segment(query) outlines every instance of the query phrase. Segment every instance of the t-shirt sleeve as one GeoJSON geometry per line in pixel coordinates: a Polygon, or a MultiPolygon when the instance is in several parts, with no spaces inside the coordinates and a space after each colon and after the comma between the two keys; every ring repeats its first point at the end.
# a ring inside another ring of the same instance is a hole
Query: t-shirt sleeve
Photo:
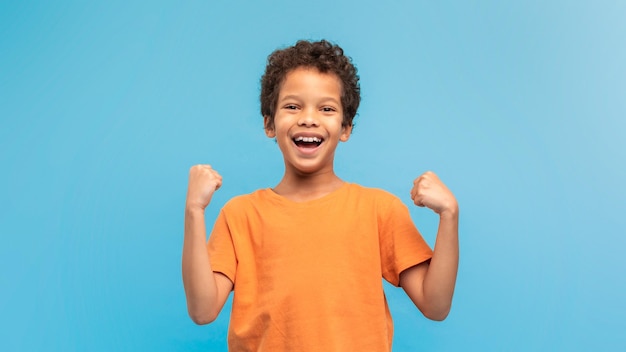
{"type": "Polygon", "coordinates": [[[432,257],[432,251],[415,226],[410,216],[408,208],[398,198],[394,197],[381,211],[379,222],[379,229],[382,273],[384,278],[389,282],[395,286],[399,286],[400,273],[404,270],[428,260],[432,257]]]}
{"type": "Polygon", "coordinates": [[[225,275],[234,283],[237,266],[237,261],[230,229],[228,224],[226,214],[222,208],[217,218],[207,244],[207,249],[210,259],[211,266],[213,271],[221,273],[225,275]]]}

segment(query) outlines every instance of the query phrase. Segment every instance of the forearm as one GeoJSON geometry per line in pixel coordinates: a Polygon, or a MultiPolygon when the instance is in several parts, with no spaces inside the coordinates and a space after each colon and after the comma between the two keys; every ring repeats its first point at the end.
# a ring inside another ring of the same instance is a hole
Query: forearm
{"type": "Polygon", "coordinates": [[[205,324],[210,322],[215,319],[219,311],[218,304],[218,289],[214,275],[211,266],[206,246],[206,236],[204,210],[191,207],[187,207],[185,211],[185,218],[184,239],[182,261],[183,280],[187,301],[188,311],[191,318],[198,324],[205,324]]]}
{"type": "Polygon", "coordinates": [[[445,318],[450,310],[457,275],[459,255],[458,226],[458,207],[453,211],[445,212],[440,215],[440,221],[433,255],[424,280],[424,299],[427,304],[427,308],[432,319],[441,320],[445,318]]]}

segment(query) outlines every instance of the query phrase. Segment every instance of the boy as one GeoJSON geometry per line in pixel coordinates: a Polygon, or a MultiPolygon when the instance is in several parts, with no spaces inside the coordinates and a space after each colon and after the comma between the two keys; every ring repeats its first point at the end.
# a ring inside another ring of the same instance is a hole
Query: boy
{"type": "Polygon", "coordinates": [[[415,205],[428,207],[441,215],[435,248],[432,252],[411,221],[408,210],[398,198],[384,191],[344,182],[333,171],[334,154],[338,143],[349,139],[360,98],[360,91],[356,69],[341,48],[326,41],[315,42],[299,41],[295,46],[274,52],[270,57],[262,81],[261,104],[266,136],[275,139],[283,155],[285,166],[284,176],[276,187],[233,198],[222,208],[206,246],[204,210],[223,180],[208,164],[191,167],[186,205],[183,257],[183,277],[189,313],[194,322],[201,324],[211,323],[217,316],[232,289],[234,293],[228,340],[231,351],[391,351],[393,328],[380,277],[402,288],[425,316],[434,320],[444,320],[450,309],[458,265],[458,206],[455,198],[434,173],[428,172],[417,178],[410,193],[415,205]]]}

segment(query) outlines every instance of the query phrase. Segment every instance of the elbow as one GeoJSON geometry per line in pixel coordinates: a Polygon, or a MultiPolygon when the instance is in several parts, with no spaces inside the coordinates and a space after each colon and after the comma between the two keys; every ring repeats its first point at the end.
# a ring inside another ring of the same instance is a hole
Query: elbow
{"type": "Polygon", "coordinates": [[[441,321],[445,320],[448,316],[451,310],[451,304],[444,304],[440,305],[427,307],[424,307],[420,310],[424,316],[428,319],[435,321],[441,321]]]}
{"type": "Polygon", "coordinates": [[[448,309],[437,311],[427,312],[423,312],[424,316],[429,319],[434,321],[438,321],[439,322],[445,320],[449,314],[450,311],[449,307],[448,309]]]}
{"type": "Polygon", "coordinates": [[[448,298],[435,296],[434,299],[425,300],[420,303],[423,303],[419,305],[415,304],[419,307],[418,308],[427,319],[439,322],[445,320],[448,316],[451,310],[452,305],[452,301],[451,297],[448,298]]]}
{"type": "Polygon", "coordinates": [[[206,325],[212,323],[215,319],[213,318],[201,316],[191,316],[192,321],[196,324],[199,325],[206,325]]]}
{"type": "Polygon", "coordinates": [[[195,324],[200,325],[206,325],[211,323],[215,321],[217,317],[217,313],[195,311],[189,310],[188,312],[191,319],[195,324]]]}

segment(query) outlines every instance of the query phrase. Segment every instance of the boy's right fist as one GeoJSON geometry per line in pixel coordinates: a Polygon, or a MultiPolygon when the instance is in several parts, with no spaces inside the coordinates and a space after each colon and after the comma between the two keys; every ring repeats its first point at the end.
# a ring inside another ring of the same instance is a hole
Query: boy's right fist
{"type": "Polygon", "coordinates": [[[198,208],[204,210],[210,202],[213,194],[217,189],[219,189],[222,183],[222,177],[209,165],[196,165],[190,168],[188,190],[186,204],[187,208],[198,208]]]}

